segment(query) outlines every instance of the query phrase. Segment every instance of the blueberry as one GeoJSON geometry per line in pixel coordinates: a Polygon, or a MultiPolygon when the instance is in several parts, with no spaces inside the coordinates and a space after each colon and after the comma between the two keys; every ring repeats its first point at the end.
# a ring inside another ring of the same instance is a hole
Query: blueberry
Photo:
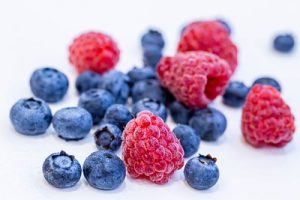
{"type": "Polygon", "coordinates": [[[223,135],[227,126],[227,121],[225,116],[219,111],[213,108],[207,107],[209,108],[202,109],[195,111],[192,118],[190,119],[189,124],[191,127],[195,129],[197,135],[202,139],[206,141],[216,141],[219,137],[223,135]]]}
{"type": "Polygon", "coordinates": [[[243,83],[239,81],[231,81],[227,87],[223,96],[223,103],[231,107],[241,107],[244,103],[249,90],[249,88],[243,83]]]}
{"type": "Polygon", "coordinates": [[[75,85],[78,92],[80,94],[84,92],[89,90],[90,89],[98,88],[101,84],[102,80],[102,77],[98,74],[94,72],[90,71],[86,71],[82,73],[77,77],[75,85]]]}
{"type": "Polygon", "coordinates": [[[60,137],[66,140],[79,140],[84,138],[90,131],[93,125],[93,122],[92,117],[90,113],[84,109],[80,107],[67,107],[69,108],[65,108],[61,109],[54,114],[53,119],[53,127],[60,137]]]}
{"type": "Polygon", "coordinates": [[[227,31],[229,35],[233,32],[232,31],[231,27],[228,22],[223,19],[217,19],[217,21],[223,25],[227,31]]]}
{"type": "Polygon", "coordinates": [[[167,115],[167,111],[165,106],[163,103],[149,99],[143,99],[138,101],[133,105],[132,110],[132,114],[136,117],[139,112],[145,110],[147,110],[160,117],[165,121],[166,121],[167,115]]]}
{"type": "Polygon", "coordinates": [[[262,77],[257,79],[256,79],[252,85],[252,87],[256,84],[268,85],[272,86],[278,90],[280,92],[282,91],[281,86],[278,81],[270,77],[262,77]]]}
{"type": "Polygon", "coordinates": [[[134,84],[131,91],[132,99],[134,103],[145,98],[147,98],[164,103],[166,102],[166,96],[167,96],[165,91],[161,86],[158,80],[150,79],[148,80],[140,81],[134,84]]]}
{"type": "Polygon", "coordinates": [[[129,71],[128,74],[127,74],[130,79],[130,83],[133,84],[139,81],[150,79],[156,79],[156,74],[153,68],[149,67],[139,68],[135,67],[129,71]]]}
{"type": "Polygon", "coordinates": [[[121,104],[125,104],[127,101],[129,94],[130,90],[129,86],[129,82],[130,80],[128,76],[123,73],[119,71],[113,70],[111,70],[103,75],[103,79],[101,85],[100,83],[100,88],[104,89],[108,91],[115,97],[116,101],[116,103],[121,104]]]}
{"type": "Polygon", "coordinates": [[[115,103],[115,99],[113,95],[109,92],[105,90],[101,89],[91,89],[81,94],[78,105],[83,108],[87,110],[92,116],[93,120],[93,124],[95,124],[99,123],[102,119],[108,107],[114,104],[115,103]]]}
{"type": "Polygon", "coordinates": [[[110,124],[103,124],[99,127],[97,128],[94,134],[95,141],[98,148],[98,149],[102,150],[106,150],[115,151],[119,149],[121,145],[122,139],[122,132],[116,125],[110,124]]]}
{"type": "Polygon", "coordinates": [[[103,119],[103,123],[108,123],[113,124],[117,126],[123,131],[123,130],[126,125],[133,117],[132,115],[126,106],[119,104],[114,104],[108,108],[105,114],[103,119]]]}
{"type": "Polygon", "coordinates": [[[293,35],[289,34],[283,34],[275,37],[273,41],[273,47],[278,51],[283,53],[287,53],[292,51],[295,45],[295,41],[293,35]]]}
{"type": "Polygon", "coordinates": [[[192,115],[193,111],[193,110],[189,108],[177,101],[175,101],[171,103],[170,108],[170,112],[171,116],[175,123],[184,124],[188,124],[189,121],[192,115]]]}
{"type": "Polygon", "coordinates": [[[216,158],[213,158],[209,155],[206,156],[200,155],[197,157],[191,158],[186,164],[184,168],[184,175],[187,182],[192,188],[199,190],[205,190],[210,188],[216,184],[219,178],[219,170],[216,164],[216,158]]]}
{"type": "Polygon", "coordinates": [[[45,133],[49,126],[50,126],[52,118],[52,114],[50,109],[48,105],[44,101],[35,99],[33,98],[30,98],[26,99],[21,99],[16,102],[13,106],[10,111],[10,119],[16,131],[22,134],[27,135],[37,135],[45,133]]]}
{"type": "Polygon", "coordinates": [[[160,48],[154,45],[147,45],[143,50],[143,58],[144,66],[150,66],[154,68],[156,68],[156,66],[160,60],[162,56],[162,52],[160,48]]]}
{"type": "Polygon", "coordinates": [[[48,183],[55,187],[60,188],[68,188],[73,186],[80,180],[81,174],[81,167],[80,163],[76,160],[74,156],[70,155],[63,151],[59,152],[61,153],[54,153],[47,157],[43,164],[43,169],[42,167],[43,174],[48,183]]]}
{"type": "Polygon", "coordinates": [[[142,47],[145,48],[150,45],[152,45],[156,46],[160,49],[164,49],[163,48],[165,44],[162,34],[158,31],[156,30],[150,29],[142,36],[141,41],[142,47]]]}
{"type": "Polygon", "coordinates": [[[103,190],[112,190],[116,188],[121,185],[125,178],[126,174],[125,165],[123,161],[116,155],[108,151],[97,151],[88,156],[85,161],[83,165],[83,172],[85,177],[87,181],[92,187],[103,190]]]}
{"type": "Polygon", "coordinates": [[[194,130],[194,129],[189,126],[185,125],[178,125],[173,131],[176,136],[180,141],[180,143],[184,150],[184,157],[186,158],[191,156],[197,152],[199,148],[200,143],[200,139],[196,134],[194,130]]]}
{"type": "Polygon", "coordinates": [[[35,96],[45,101],[50,103],[54,103],[60,101],[65,95],[68,89],[69,83],[67,78],[66,75],[56,69],[48,67],[44,68],[41,68],[34,71],[30,79],[30,86],[32,91],[35,96]]]}

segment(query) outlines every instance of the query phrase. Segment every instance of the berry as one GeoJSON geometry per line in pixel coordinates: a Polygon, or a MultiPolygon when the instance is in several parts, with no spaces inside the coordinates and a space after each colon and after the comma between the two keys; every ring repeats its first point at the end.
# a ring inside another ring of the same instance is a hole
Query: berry
{"type": "Polygon", "coordinates": [[[142,99],[135,103],[132,108],[132,114],[136,117],[138,113],[142,111],[147,110],[160,117],[165,121],[166,121],[167,115],[167,111],[165,106],[163,103],[149,99],[142,99]]]}
{"type": "Polygon", "coordinates": [[[269,77],[262,77],[257,79],[256,79],[252,85],[252,87],[256,84],[268,85],[272,86],[280,92],[282,91],[281,86],[279,82],[273,78],[269,77]]]}
{"type": "Polygon", "coordinates": [[[99,150],[109,150],[114,152],[120,148],[122,140],[122,132],[116,125],[110,124],[101,124],[96,130],[94,134],[95,141],[97,146],[99,150]]]}
{"type": "Polygon", "coordinates": [[[184,170],[184,175],[187,182],[192,188],[199,190],[205,190],[210,188],[216,184],[219,178],[219,170],[216,164],[216,158],[213,158],[209,155],[206,156],[200,155],[197,157],[191,158],[186,164],[184,170]]]}
{"type": "Polygon", "coordinates": [[[69,84],[68,79],[65,74],[64,74],[56,69],[48,67],[44,67],[46,68],[42,68],[35,70],[31,76],[30,81],[30,86],[32,91],[35,96],[47,102],[51,103],[55,103],[61,100],[65,95],[68,89],[69,84]]]}
{"type": "Polygon", "coordinates": [[[219,111],[213,108],[208,107],[208,108],[195,111],[192,118],[190,119],[189,124],[191,127],[195,129],[197,135],[202,139],[206,141],[216,141],[219,137],[223,135],[226,129],[227,125],[227,121],[225,116],[219,111]]]}
{"type": "Polygon", "coordinates": [[[162,52],[160,48],[154,45],[147,45],[143,50],[143,58],[144,66],[150,66],[155,69],[162,56],[162,52]]]}
{"type": "Polygon", "coordinates": [[[130,70],[127,74],[130,79],[130,83],[133,84],[134,84],[139,81],[150,79],[156,79],[156,74],[152,67],[148,67],[140,68],[134,67],[134,68],[130,70]]]}
{"type": "Polygon", "coordinates": [[[247,142],[256,147],[264,146],[267,145],[272,146],[281,147],[285,145],[292,140],[293,135],[295,130],[294,117],[288,105],[284,101],[281,97],[279,92],[273,87],[266,85],[255,84],[252,88],[247,96],[246,101],[243,108],[242,119],[242,131],[243,135],[247,142]]]}
{"type": "Polygon", "coordinates": [[[59,137],[68,141],[69,140],[79,140],[84,138],[90,131],[93,125],[93,122],[92,117],[90,113],[84,109],[80,107],[67,107],[69,108],[65,108],[61,109],[54,114],[53,119],[53,126],[59,137]]]}
{"type": "Polygon", "coordinates": [[[105,113],[108,107],[109,107],[115,103],[115,99],[113,95],[109,92],[105,90],[101,89],[91,89],[81,94],[78,105],[83,108],[87,110],[91,115],[93,119],[93,124],[96,124],[100,122],[104,116],[105,113]]]}
{"type": "Polygon", "coordinates": [[[237,66],[237,55],[238,51],[237,48],[230,38],[227,30],[220,22],[216,21],[201,21],[197,22],[194,22],[188,25],[184,31],[182,35],[177,48],[178,52],[195,51],[206,51],[217,55],[227,61],[231,68],[232,73],[234,72],[237,66]]]}
{"type": "Polygon", "coordinates": [[[188,124],[189,121],[192,115],[193,111],[193,110],[189,108],[177,101],[175,101],[171,103],[170,108],[170,112],[171,116],[175,123],[182,124],[188,124]]]}
{"type": "MultiPolygon", "coordinates": [[[[172,57],[164,57],[160,62],[157,68],[157,73],[162,85],[168,89],[177,99],[186,105],[191,108],[204,108],[219,95],[222,94],[226,87],[231,75],[231,71],[229,66],[226,61],[211,53],[198,51],[199,52],[193,52],[179,53],[172,57]]],[[[153,89],[149,91],[153,93],[153,89]]]]}
{"type": "Polygon", "coordinates": [[[166,103],[166,93],[162,87],[161,86],[159,81],[154,79],[150,79],[148,80],[140,81],[134,84],[134,85],[131,90],[132,100],[134,103],[145,98],[147,98],[164,103],[165,101],[166,103]]]}
{"type": "Polygon", "coordinates": [[[61,153],[54,153],[47,157],[44,162],[42,171],[44,176],[48,183],[55,187],[60,188],[68,188],[73,186],[80,180],[81,174],[81,168],[80,163],[76,160],[74,156],[70,155],[63,151],[59,152],[61,153]]]}
{"type": "Polygon", "coordinates": [[[150,45],[152,45],[156,46],[160,49],[164,49],[163,48],[165,44],[162,34],[158,31],[153,29],[150,29],[142,36],[141,41],[142,47],[145,48],[150,45]]]}
{"type": "Polygon", "coordinates": [[[98,151],[89,155],[84,162],[83,167],[83,174],[87,181],[92,187],[103,190],[111,190],[115,189],[122,184],[124,180],[126,175],[126,171],[125,166],[122,160],[116,155],[108,151],[98,151]]]}
{"type": "Polygon", "coordinates": [[[182,167],[184,163],[183,156],[184,153],[179,141],[169,128],[163,121],[161,118],[154,115],[148,111],[143,111],[138,114],[136,118],[130,121],[123,132],[122,153],[129,174],[135,178],[145,179],[158,184],[162,184],[167,183],[169,179],[174,173],[174,172],[182,167]]]}
{"type": "Polygon", "coordinates": [[[45,133],[49,126],[50,126],[52,118],[52,114],[50,109],[48,105],[43,101],[32,98],[27,98],[29,99],[21,99],[16,102],[12,107],[10,111],[10,120],[16,131],[22,134],[27,135],[37,135],[45,133]]]}
{"type": "Polygon", "coordinates": [[[98,88],[101,83],[102,79],[100,75],[94,72],[90,71],[85,71],[78,76],[76,80],[76,88],[79,94],[83,93],[84,92],[89,90],[90,89],[98,88]]]}
{"type": "Polygon", "coordinates": [[[130,89],[129,86],[129,77],[120,71],[113,70],[108,72],[103,75],[103,80],[99,87],[108,91],[115,97],[116,101],[116,103],[123,104],[125,104],[127,101],[129,94],[130,89]]]}
{"type": "Polygon", "coordinates": [[[108,123],[113,124],[117,126],[123,131],[123,130],[126,125],[133,117],[132,115],[126,106],[119,104],[114,104],[108,108],[105,114],[103,119],[103,123],[108,123]]]}
{"type": "Polygon", "coordinates": [[[283,34],[275,37],[273,41],[273,46],[275,49],[276,50],[283,53],[288,53],[292,51],[295,45],[295,41],[293,35],[289,34],[283,34]]]}
{"type": "Polygon", "coordinates": [[[227,21],[226,21],[223,19],[217,19],[217,21],[223,25],[227,31],[229,35],[232,33],[231,27],[230,26],[227,21]]]}
{"type": "Polygon", "coordinates": [[[184,157],[187,158],[191,156],[197,152],[199,148],[200,143],[200,139],[196,134],[194,130],[194,129],[189,126],[185,125],[177,125],[173,131],[176,136],[179,140],[181,145],[182,145],[184,152],[184,157]]]}
{"type": "Polygon", "coordinates": [[[97,73],[102,74],[114,68],[118,61],[119,60],[120,52],[117,45],[113,39],[109,36],[105,34],[98,32],[88,32],[82,34],[74,39],[73,43],[69,47],[69,59],[70,63],[74,65],[79,73],[81,73],[88,70],[93,71],[97,73]]]}
{"type": "Polygon", "coordinates": [[[223,103],[231,107],[241,107],[244,103],[249,90],[249,89],[244,83],[237,81],[231,81],[227,87],[223,96],[223,103]]]}

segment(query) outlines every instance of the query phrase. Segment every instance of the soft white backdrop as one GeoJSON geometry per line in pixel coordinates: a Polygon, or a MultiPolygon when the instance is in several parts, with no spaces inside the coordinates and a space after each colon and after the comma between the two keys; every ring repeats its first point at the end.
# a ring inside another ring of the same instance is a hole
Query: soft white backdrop
{"type": "MultiPolygon", "coordinates": [[[[205,0],[164,1],[158,0],[140,1],[126,0],[122,1],[80,0],[22,1],[0,0],[0,66],[1,71],[0,84],[1,97],[0,102],[0,199],[28,199],[32,200],[51,199],[90,199],[190,199],[299,199],[300,173],[300,138],[298,129],[293,141],[283,149],[254,149],[243,141],[240,130],[241,109],[231,109],[222,105],[219,98],[214,106],[224,112],[228,119],[228,127],[224,137],[215,143],[201,143],[200,152],[204,154],[209,153],[217,157],[220,171],[220,179],[216,186],[206,191],[197,191],[190,188],[185,182],[180,170],[167,185],[159,186],[146,182],[133,180],[128,177],[120,188],[114,191],[101,191],[89,187],[83,177],[75,188],[64,190],[56,189],[47,184],[42,175],[41,168],[43,161],[49,154],[63,149],[72,154],[82,163],[87,156],[97,149],[91,136],[79,142],[66,142],[58,138],[51,129],[44,136],[32,137],[22,136],[14,131],[9,121],[8,115],[11,105],[20,98],[31,96],[28,80],[32,71],[37,67],[47,65],[55,66],[67,74],[70,80],[70,88],[65,99],[59,104],[51,105],[53,112],[62,107],[76,105],[78,99],[74,88],[75,72],[67,61],[67,47],[75,36],[82,32],[96,30],[107,32],[117,40],[122,52],[120,61],[117,68],[125,72],[134,65],[141,65],[141,51],[139,45],[139,36],[149,27],[157,27],[163,32],[166,39],[166,54],[174,54],[181,26],[190,20],[218,17],[224,17],[232,24],[233,30],[232,37],[239,47],[239,66],[234,78],[242,80],[249,84],[257,77],[263,75],[272,75],[281,82],[283,89],[283,96],[290,105],[297,119],[299,118],[299,87],[300,69],[299,48],[289,55],[282,55],[273,51],[271,47],[272,37],[279,32],[290,31],[300,38],[299,13],[300,4],[298,0],[273,1],[205,0]]],[[[298,120],[295,124],[300,127],[298,120]]],[[[169,122],[172,128],[175,125],[169,122]]]]}

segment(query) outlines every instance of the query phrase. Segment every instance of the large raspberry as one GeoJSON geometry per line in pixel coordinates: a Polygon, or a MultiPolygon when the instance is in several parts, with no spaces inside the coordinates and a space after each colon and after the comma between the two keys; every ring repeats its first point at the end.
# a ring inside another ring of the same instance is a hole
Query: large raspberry
{"type": "Polygon", "coordinates": [[[294,121],[294,117],[290,110],[289,106],[286,104],[280,96],[280,93],[276,89],[271,86],[257,84],[252,88],[247,96],[246,101],[243,108],[242,119],[242,130],[244,137],[248,143],[254,146],[258,147],[268,145],[280,147],[285,145],[292,140],[293,135],[295,130],[294,121]]]}
{"type": "Polygon", "coordinates": [[[195,51],[201,50],[210,52],[215,54],[224,59],[228,62],[231,67],[232,72],[234,72],[237,66],[237,53],[238,51],[236,46],[231,40],[228,32],[224,26],[220,22],[216,21],[200,21],[198,22],[194,22],[188,25],[184,31],[182,35],[177,48],[178,52],[195,51]]]}
{"type": "Polygon", "coordinates": [[[223,93],[227,85],[231,75],[231,71],[230,67],[226,61],[211,53],[199,51],[192,52],[178,53],[173,57],[163,57],[157,67],[157,73],[162,85],[168,89],[179,101],[192,108],[204,108],[219,95],[223,93]]]}
{"type": "Polygon", "coordinates": [[[85,33],[74,39],[73,43],[69,46],[69,59],[70,63],[74,65],[79,73],[89,70],[102,74],[107,71],[113,68],[119,60],[119,56],[120,52],[117,45],[111,37],[102,33],[96,32],[89,32],[85,33]]]}
{"type": "Polygon", "coordinates": [[[179,141],[162,119],[148,111],[142,111],[137,116],[137,117],[129,122],[123,132],[123,141],[122,146],[124,159],[128,172],[132,177],[146,179],[158,184],[162,184],[166,183],[176,170],[181,169],[184,163],[183,156],[184,153],[179,141]]]}

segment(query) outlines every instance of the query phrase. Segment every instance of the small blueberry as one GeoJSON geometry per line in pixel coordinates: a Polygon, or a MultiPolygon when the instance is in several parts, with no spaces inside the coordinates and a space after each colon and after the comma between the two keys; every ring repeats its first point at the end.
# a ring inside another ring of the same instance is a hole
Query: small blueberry
{"type": "Polygon", "coordinates": [[[166,121],[167,117],[167,112],[166,108],[164,104],[158,101],[156,101],[149,99],[144,99],[137,101],[132,107],[132,114],[136,117],[139,112],[145,110],[147,110],[160,117],[165,121],[166,121]]]}
{"type": "Polygon", "coordinates": [[[280,92],[282,91],[281,86],[279,82],[273,78],[269,77],[263,77],[256,79],[252,85],[252,87],[256,84],[268,85],[272,86],[278,90],[280,92]]]}
{"type": "Polygon", "coordinates": [[[97,88],[101,85],[102,77],[98,74],[92,71],[86,71],[82,73],[77,77],[75,85],[78,92],[80,94],[91,89],[97,88]]]}
{"type": "Polygon", "coordinates": [[[98,148],[98,149],[103,150],[109,150],[114,152],[120,148],[122,140],[122,132],[116,125],[110,124],[101,124],[96,130],[94,134],[95,141],[98,148]]]}
{"type": "Polygon", "coordinates": [[[241,107],[244,103],[247,95],[249,91],[249,89],[244,83],[237,81],[231,81],[227,87],[223,96],[223,103],[231,107],[241,107]]]}
{"type": "Polygon", "coordinates": [[[294,35],[288,34],[284,34],[276,36],[274,40],[273,41],[273,47],[278,51],[284,53],[288,53],[292,51],[295,45],[295,40],[293,36],[294,35]]]}

